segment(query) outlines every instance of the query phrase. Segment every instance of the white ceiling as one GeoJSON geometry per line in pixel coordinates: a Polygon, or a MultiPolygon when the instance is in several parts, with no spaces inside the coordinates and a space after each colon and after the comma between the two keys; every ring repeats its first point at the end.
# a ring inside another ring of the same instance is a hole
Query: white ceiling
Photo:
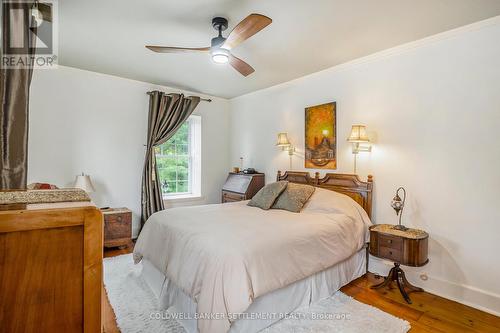
{"type": "Polygon", "coordinates": [[[61,0],[59,4],[59,64],[65,65],[227,98],[234,97],[296,78],[360,57],[401,44],[494,16],[500,15],[500,0],[233,0],[150,0],[146,1],[118,0],[61,0]],[[144,44],[191,47],[209,46],[210,39],[217,34],[210,24],[213,16],[223,16],[229,19],[229,30],[250,13],[261,13],[273,19],[273,23],[232,51],[235,55],[245,60],[256,69],[255,73],[245,78],[227,65],[215,65],[207,54],[156,54],[144,48],[144,44]]]}

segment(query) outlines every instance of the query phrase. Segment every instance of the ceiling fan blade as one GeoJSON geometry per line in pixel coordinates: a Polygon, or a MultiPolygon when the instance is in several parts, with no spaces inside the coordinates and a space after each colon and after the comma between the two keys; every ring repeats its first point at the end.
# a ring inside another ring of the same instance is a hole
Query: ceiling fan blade
{"type": "Polygon", "coordinates": [[[234,28],[231,32],[222,46],[224,48],[229,50],[235,47],[240,44],[244,41],[263,29],[267,26],[273,22],[269,17],[259,14],[254,14],[249,15],[234,28]]]}
{"type": "Polygon", "coordinates": [[[231,66],[235,69],[241,74],[246,77],[247,76],[251,74],[255,71],[249,64],[233,55],[229,55],[229,62],[231,66]]]}
{"type": "Polygon", "coordinates": [[[152,51],[160,53],[176,53],[197,52],[208,52],[210,49],[210,47],[196,48],[190,48],[174,47],[154,46],[146,45],[147,46],[144,46],[152,51]]]}

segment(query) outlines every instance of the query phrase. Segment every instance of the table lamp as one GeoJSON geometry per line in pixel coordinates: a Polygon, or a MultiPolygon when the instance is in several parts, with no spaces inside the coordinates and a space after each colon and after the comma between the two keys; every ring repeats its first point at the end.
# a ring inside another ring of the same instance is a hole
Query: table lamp
{"type": "Polygon", "coordinates": [[[75,188],[79,188],[83,190],[88,193],[95,192],[95,189],[93,185],[89,175],[85,175],[82,171],[82,175],[77,175],[75,180],[74,185],[75,188]]]}
{"type": "Polygon", "coordinates": [[[391,202],[391,206],[396,212],[397,216],[399,216],[399,224],[393,227],[395,229],[404,231],[408,229],[408,228],[401,224],[402,215],[404,206],[405,205],[406,193],[405,189],[403,187],[399,187],[396,192],[396,194],[394,198],[393,198],[391,202]],[[403,196],[402,200],[399,195],[399,191],[402,191],[403,195],[403,196]]]}

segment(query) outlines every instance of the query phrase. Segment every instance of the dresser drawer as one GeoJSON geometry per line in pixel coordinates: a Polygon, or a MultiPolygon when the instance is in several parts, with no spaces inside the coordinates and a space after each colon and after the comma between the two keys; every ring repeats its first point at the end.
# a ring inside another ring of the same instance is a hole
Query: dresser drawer
{"type": "Polygon", "coordinates": [[[388,235],[380,234],[379,237],[379,246],[381,247],[385,247],[394,249],[402,251],[403,247],[403,239],[400,237],[388,235]]]}
{"type": "Polygon", "coordinates": [[[245,200],[246,198],[244,194],[234,193],[235,192],[222,191],[222,202],[233,202],[245,200]]]}
{"type": "Polygon", "coordinates": [[[379,248],[379,255],[387,259],[392,260],[396,262],[401,262],[402,260],[402,251],[397,249],[381,246],[379,248]]]}

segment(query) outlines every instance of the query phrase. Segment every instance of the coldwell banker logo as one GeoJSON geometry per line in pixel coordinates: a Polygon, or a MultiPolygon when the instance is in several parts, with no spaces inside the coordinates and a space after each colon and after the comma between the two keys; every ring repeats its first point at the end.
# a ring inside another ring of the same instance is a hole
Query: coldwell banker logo
{"type": "Polygon", "coordinates": [[[3,51],[2,53],[1,66],[4,68],[19,69],[26,68],[49,69],[57,67],[58,36],[57,29],[58,9],[56,0],[47,0],[42,2],[34,1],[14,1],[2,1],[2,21],[3,19],[2,44],[3,51]]]}

